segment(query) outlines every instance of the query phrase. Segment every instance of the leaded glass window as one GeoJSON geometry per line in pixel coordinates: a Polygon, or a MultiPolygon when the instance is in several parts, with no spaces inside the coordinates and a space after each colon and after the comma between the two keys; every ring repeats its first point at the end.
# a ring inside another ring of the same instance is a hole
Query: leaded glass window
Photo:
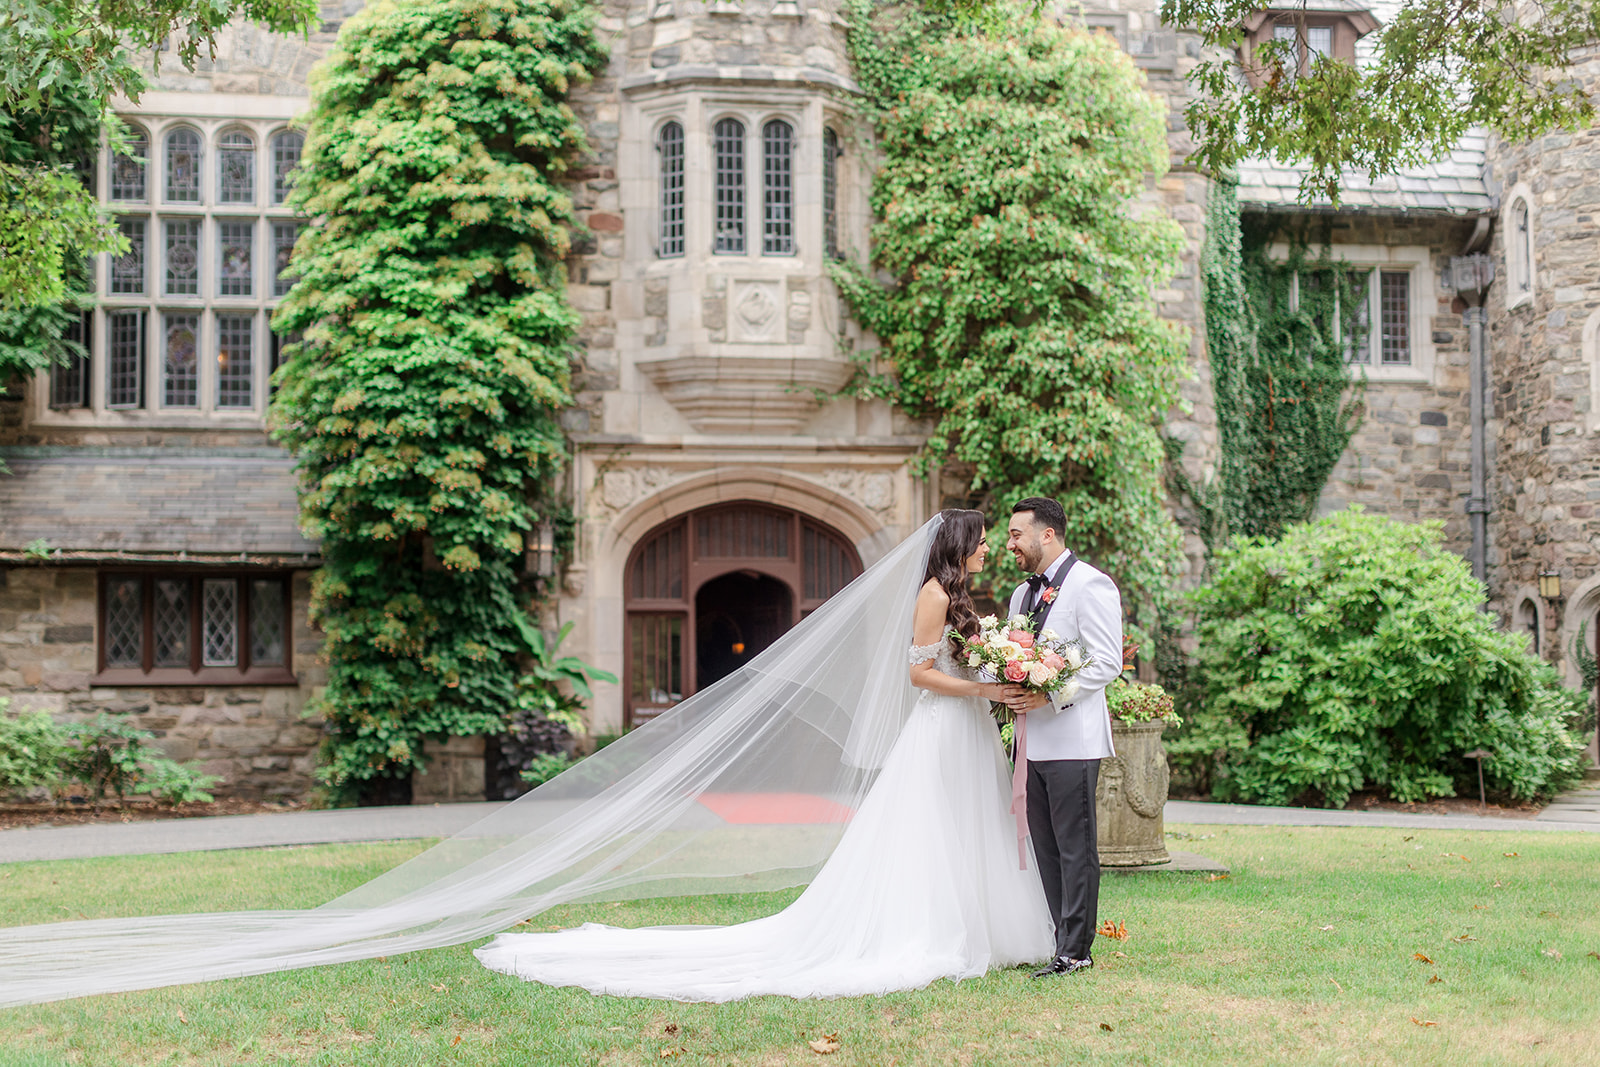
{"type": "Polygon", "coordinates": [[[116,153],[111,160],[111,200],[123,202],[146,202],[148,198],[147,181],[149,143],[143,131],[130,129],[127,139],[127,153],[116,153]]]}
{"type": "Polygon", "coordinates": [[[63,333],[63,339],[77,346],[78,350],[69,355],[66,363],[52,366],[50,373],[50,407],[60,410],[83,408],[89,405],[90,371],[86,351],[90,346],[93,317],[91,312],[76,317],[63,333]]]}
{"type": "Polygon", "coordinates": [[[103,614],[103,635],[104,661],[107,668],[143,667],[143,643],[144,615],[142,598],[143,582],[138,578],[109,578],[105,583],[103,614]]]}
{"type": "Polygon", "coordinates": [[[142,217],[123,217],[118,219],[118,230],[128,242],[129,247],[127,252],[111,259],[110,293],[115,294],[142,295],[146,290],[146,249],[149,220],[142,217]]]}
{"type": "Polygon", "coordinates": [[[1367,365],[1371,362],[1372,304],[1372,277],[1370,273],[1363,276],[1352,275],[1350,280],[1353,306],[1350,310],[1345,336],[1345,355],[1348,362],[1367,365]]]}
{"type": "Polygon", "coordinates": [[[163,404],[168,407],[194,407],[198,405],[199,393],[198,337],[199,315],[192,313],[165,313],[163,317],[163,404]]]}
{"type": "Polygon", "coordinates": [[[273,221],[272,226],[274,266],[273,296],[285,296],[293,285],[294,277],[289,271],[294,247],[304,224],[290,221],[273,221]]]}
{"type": "MultiPolygon", "coordinates": [[[[269,319],[269,355],[268,378],[270,383],[277,371],[287,360],[286,349],[303,341],[303,334],[297,330],[282,335],[271,328],[271,324],[269,319]]],[[[269,385],[269,394],[276,391],[276,385],[269,385]]]]}
{"type": "Polygon", "coordinates": [[[715,184],[715,229],[714,252],[722,254],[741,254],[745,252],[745,206],[744,125],[735,119],[727,118],[716,122],[714,129],[715,184]]]}
{"type": "Polygon", "coordinates": [[[252,220],[224,220],[217,223],[218,245],[218,296],[253,296],[253,274],[255,225],[252,220]]]}
{"type": "Polygon", "coordinates": [[[198,203],[200,199],[200,187],[201,141],[198,133],[190,129],[177,129],[168,134],[165,141],[165,200],[174,203],[198,203]]]}
{"type": "Polygon", "coordinates": [[[284,664],[285,638],[285,617],[282,582],[270,580],[256,580],[251,582],[249,599],[250,657],[252,664],[266,666],[280,666],[284,664]]]}
{"type": "Polygon", "coordinates": [[[154,662],[157,667],[190,667],[190,635],[191,631],[190,582],[186,579],[161,579],[154,582],[153,612],[154,662]]]}
{"type": "Polygon", "coordinates": [[[283,131],[272,139],[272,203],[277,206],[286,202],[292,181],[292,173],[297,168],[303,148],[304,138],[301,133],[294,131],[283,131]]]}
{"type": "Polygon", "coordinates": [[[164,222],[165,232],[165,276],[164,294],[169,295],[199,295],[199,244],[201,221],[197,219],[169,219],[164,222]]]}
{"type": "Polygon", "coordinates": [[[247,132],[234,130],[222,134],[218,141],[218,202],[225,204],[253,204],[255,200],[255,141],[247,132]]]}
{"type": "Polygon", "coordinates": [[[143,404],[143,377],[145,361],[145,311],[113,311],[106,314],[107,330],[107,406],[114,409],[136,408],[143,404]]]}
{"type": "Polygon", "coordinates": [[[675,121],[663,125],[658,139],[661,173],[660,183],[661,236],[658,253],[662,257],[683,256],[685,249],[685,219],[684,186],[685,150],[683,127],[675,121]]]}
{"type": "Polygon", "coordinates": [[[250,408],[253,404],[253,339],[254,315],[219,314],[216,318],[217,336],[217,407],[222,408],[250,408]]]}
{"type": "Polygon", "coordinates": [[[202,583],[203,666],[236,666],[238,661],[238,611],[237,602],[238,582],[232,579],[206,579],[202,583]]]}
{"type": "Polygon", "coordinates": [[[1410,272],[1382,271],[1380,279],[1380,301],[1381,361],[1384,366],[1409,365],[1411,361],[1410,330],[1410,272]]]}
{"type": "Polygon", "coordinates": [[[832,128],[825,128],[823,138],[823,212],[825,256],[829,259],[839,259],[839,232],[837,203],[838,195],[837,163],[840,153],[838,136],[832,128]]]}
{"type": "Polygon", "coordinates": [[[765,124],[763,131],[763,170],[764,182],[763,253],[787,255],[794,253],[793,216],[793,129],[786,121],[772,120],[765,124]]]}

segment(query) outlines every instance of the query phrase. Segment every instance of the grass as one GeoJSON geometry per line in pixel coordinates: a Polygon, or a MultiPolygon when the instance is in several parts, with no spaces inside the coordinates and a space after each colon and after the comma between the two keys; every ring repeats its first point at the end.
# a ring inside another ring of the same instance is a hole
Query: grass
{"type": "MultiPolygon", "coordinates": [[[[1184,874],[1106,876],[1100,916],[1127,923],[1128,941],[1098,940],[1094,973],[1034,983],[1019,969],[884,997],[823,1001],[763,998],[722,1006],[611,998],[524,983],[480,968],[467,946],[285,974],[0,1011],[0,1065],[123,1064],[535,1065],[682,1063],[730,1065],[1045,1064],[1600,1064],[1600,835],[1184,826],[1174,843],[1224,861],[1234,872],[1220,881],[1184,874]],[[808,1043],[837,1033],[840,1051],[821,1058],[808,1043]]],[[[415,853],[420,845],[407,843],[0,865],[0,923],[13,924],[83,916],[316,904],[415,853]]],[[[617,925],[738,921],[769,913],[794,897],[788,893],[567,906],[534,919],[536,928],[601,920],[617,925]]]]}

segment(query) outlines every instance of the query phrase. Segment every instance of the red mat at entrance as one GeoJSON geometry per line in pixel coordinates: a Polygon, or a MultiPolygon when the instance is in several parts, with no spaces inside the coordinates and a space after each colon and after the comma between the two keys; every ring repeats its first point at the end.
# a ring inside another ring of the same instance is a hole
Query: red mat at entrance
{"type": "Polygon", "coordinates": [[[848,822],[853,814],[853,809],[816,795],[797,793],[704,793],[697,798],[700,803],[728,823],[739,824],[807,824],[848,822]]]}

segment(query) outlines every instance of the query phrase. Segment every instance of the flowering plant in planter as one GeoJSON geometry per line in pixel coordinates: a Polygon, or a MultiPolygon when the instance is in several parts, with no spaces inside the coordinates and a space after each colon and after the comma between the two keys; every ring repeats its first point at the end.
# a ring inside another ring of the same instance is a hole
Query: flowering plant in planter
{"type": "Polygon", "coordinates": [[[1173,698],[1159,685],[1122,680],[1112,684],[1106,691],[1109,708],[1114,723],[1131,724],[1155,721],[1163,721],[1174,727],[1180,725],[1182,721],[1175,709],[1173,698]]]}

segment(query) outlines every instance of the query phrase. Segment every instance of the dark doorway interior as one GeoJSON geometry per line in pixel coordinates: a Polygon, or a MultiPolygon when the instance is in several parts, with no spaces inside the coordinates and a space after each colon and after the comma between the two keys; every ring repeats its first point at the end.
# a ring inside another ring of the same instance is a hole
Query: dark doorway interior
{"type": "Polygon", "coordinates": [[[697,657],[696,690],[703,689],[734,671],[769,646],[791,626],[793,609],[791,592],[785,583],[754,571],[746,570],[720,576],[705,583],[695,595],[696,645],[697,657]]]}

